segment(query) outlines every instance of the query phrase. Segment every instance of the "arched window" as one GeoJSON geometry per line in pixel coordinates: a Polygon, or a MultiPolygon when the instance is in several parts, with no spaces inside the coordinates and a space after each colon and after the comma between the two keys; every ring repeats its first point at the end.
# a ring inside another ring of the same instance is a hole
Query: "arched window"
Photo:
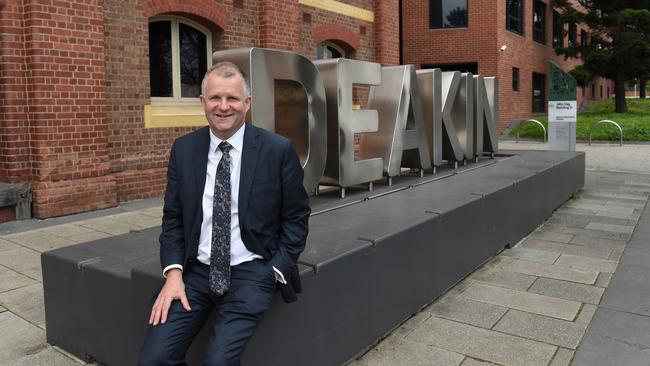
{"type": "Polygon", "coordinates": [[[345,56],[345,51],[339,46],[332,42],[326,41],[318,44],[317,47],[317,59],[323,59],[344,58],[345,56]]]}
{"type": "Polygon", "coordinates": [[[201,92],[200,87],[202,79],[207,69],[211,65],[212,43],[210,30],[192,21],[176,16],[159,16],[151,19],[149,23],[149,46],[151,99],[153,103],[173,103],[190,102],[195,103],[201,92]]]}

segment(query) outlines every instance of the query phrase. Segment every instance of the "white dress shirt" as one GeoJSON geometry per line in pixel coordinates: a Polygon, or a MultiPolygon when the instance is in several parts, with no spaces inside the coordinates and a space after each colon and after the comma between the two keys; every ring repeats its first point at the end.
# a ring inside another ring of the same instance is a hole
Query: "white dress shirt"
{"type": "MultiPolygon", "coordinates": [[[[241,167],[241,159],[243,148],[243,141],[246,122],[241,128],[226,141],[232,146],[229,153],[231,162],[230,170],[231,190],[231,222],[230,265],[235,266],[245,262],[264,258],[248,250],[241,239],[241,235],[238,212],[239,190],[241,167]]],[[[223,154],[218,146],[222,141],[209,130],[210,144],[206,173],[206,179],[202,199],[202,206],[203,216],[200,233],[197,260],[209,266],[211,253],[212,233],[213,199],[216,170],[223,154]]],[[[166,267],[163,271],[164,273],[173,268],[184,268],[179,264],[173,264],[166,267]]],[[[286,284],[283,274],[273,266],[274,271],[280,276],[279,281],[286,284]]]]}

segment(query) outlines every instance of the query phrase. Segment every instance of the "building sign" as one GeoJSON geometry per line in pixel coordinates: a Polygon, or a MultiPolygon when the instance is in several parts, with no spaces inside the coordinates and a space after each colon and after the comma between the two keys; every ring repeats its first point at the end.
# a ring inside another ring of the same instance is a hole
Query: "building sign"
{"type": "Polygon", "coordinates": [[[575,151],[577,111],[576,94],[576,80],[569,74],[565,72],[555,63],[550,60],[549,65],[550,82],[549,89],[548,116],[548,146],[549,150],[575,151]]]}
{"type": "Polygon", "coordinates": [[[304,56],[285,51],[257,48],[243,48],[214,52],[212,62],[231,61],[248,73],[253,101],[247,120],[256,125],[281,134],[291,139],[300,157],[305,173],[304,186],[310,192],[322,183],[343,188],[373,181],[385,176],[390,178],[399,175],[402,167],[425,170],[440,164],[443,159],[451,162],[476,159],[485,152],[492,153],[497,152],[498,84],[496,78],[457,72],[442,72],[438,69],[416,71],[413,65],[383,67],[376,63],[346,59],[338,59],[313,62],[304,56]],[[353,86],[358,84],[370,86],[367,110],[354,110],[352,104],[353,86]],[[359,146],[355,152],[355,135],[359,136],[359,146]]]}

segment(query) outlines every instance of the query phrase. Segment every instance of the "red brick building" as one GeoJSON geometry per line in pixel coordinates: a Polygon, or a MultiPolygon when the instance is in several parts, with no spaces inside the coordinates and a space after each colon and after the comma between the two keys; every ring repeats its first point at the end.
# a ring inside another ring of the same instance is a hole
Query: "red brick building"
{"type": "MultiPolygon", "coordinates": [[[[461,70],[499,78],[499,129],[503,130],[511,122],[546,113],[548,81],[546,76],[549,60],[557,62],[565,71],[569,71],[582,62],[578,59],[567,59],[555,54],[554,48],[561,45],[565,46],[590,41],[579,25],[560,23],[552,0],[403,0],[401,4],[402,20],[402,63],[415,65],[420,68],[439,67],[445,70],[461,70]]],[[[598,79],[588,86],[577,90],[578,106],[584,99],[604,99],[610,97],[610,85],[605,79],[598,79]]]]}
{"type": "MultiPolygon", "coordinates": [[[[215,50],[252,46],[288,50],[312,58],[342,56],[391,65],[399,64],[399,40],[398,1],[348,0],[177,0],[0,0],[0,115],[0,182],[26,185],[33,194],[33,217],[44,218],[109,207],[124,201],[161,196],[164,191],[166,167],[169,148],[176,137],[206,123],[198,99],[198,83],[215,50]]],[[[14,206],[0,208],[0,222],[14,219],[14,206]]]]}

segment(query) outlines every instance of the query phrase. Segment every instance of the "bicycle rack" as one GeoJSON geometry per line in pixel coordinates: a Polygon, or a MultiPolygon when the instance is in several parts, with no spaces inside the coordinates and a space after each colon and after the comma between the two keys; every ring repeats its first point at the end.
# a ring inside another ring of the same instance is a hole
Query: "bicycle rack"
{"type": "Polygon", "coordinates": [[[611,124],[617,127],[619,131],[620,135],[620,146],[623,146],[623,131],[619,124],[614,121],[610,120],[601,120],[592,125],[589,130],[589,145],[593,144],[592,143],[592,130],[598,125],[608,123],[606,124],[611,124]]]}
{"type": "Polygon", "coordinates": [[[541,127],[543,131],[544,142],[546,143],[547,142],[547,138],[546,129],[542,123],[537,120],[533,119],[528,119],[526,120],[521,122],[517,125],[516,142],[517,144],[519,141],[519,130],[520,126],[521,126],[528,123],[535,123],[541,127]]]}

